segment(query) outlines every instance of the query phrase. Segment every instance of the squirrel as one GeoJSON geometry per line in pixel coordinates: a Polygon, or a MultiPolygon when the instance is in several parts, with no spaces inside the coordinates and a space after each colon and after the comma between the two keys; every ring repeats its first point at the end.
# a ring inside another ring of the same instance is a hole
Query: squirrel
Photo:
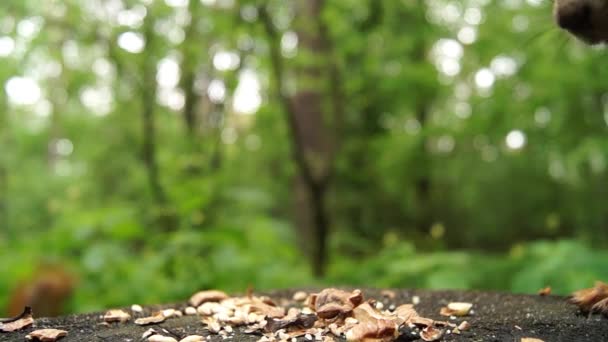
{"type": "Polygon", "coordinates": [[[555,0],[553,12],[557,25],[566,30],[581,40],[592,45],[608,42],[608,1],[602,0],[555,0]]]}
{"type": "Polygon", "coordinates": [[[27,279],[18,283],[10,295],[6,312],[10,316],[15,316],[21,314],[26,307],[31,307],[34,315],[37,317],[48,317],[57,316],[64,313],[64,307],[71,297],[75,288],[76,282],[74,276],[63,267],[58,265],[41,265],[33,275],[27,279]]]}

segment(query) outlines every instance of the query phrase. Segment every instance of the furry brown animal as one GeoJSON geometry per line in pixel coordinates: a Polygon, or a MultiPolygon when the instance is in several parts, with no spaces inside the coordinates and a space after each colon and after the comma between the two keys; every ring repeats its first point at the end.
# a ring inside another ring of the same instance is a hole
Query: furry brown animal
{"type": "Polygon", "coordinates": [[[561,28],[566,30],[578,38],[590,44],[608,43],[608,0],[554,0],[554,16],[557,23],[561,28]]]}
{"type": "Polygon", "coordinates": [[[32,276],[24,280],[16,286],[10,295],[7,311],[8,316],[14,316],[20,313],[27,306],[32,308],[35,317],[47,317],[59,315],[63,313],[64,306],[69,300],[76,285],[76,281],[73,275],[65,268],[59,265],[41,265],[32,276]]]}

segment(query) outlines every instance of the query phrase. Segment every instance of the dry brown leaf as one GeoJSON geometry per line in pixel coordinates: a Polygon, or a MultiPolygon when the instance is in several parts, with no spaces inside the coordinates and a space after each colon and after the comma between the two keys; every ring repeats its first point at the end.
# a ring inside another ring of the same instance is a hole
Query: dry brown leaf
{"type": "Polygon", "coordinates": [[[158,312],[152,316],[147,317],[139,318],[135,320],[135,324],[140,325],[144,325],[155,324],[164,322],[166,317],[163,314],[163,312],[158,312]]]}
{"type": "Polygon", "coordinates": [[[229,297],[225,292],[217,290],[208,290],[204,291],[200,291],[191,296],[189,303],[193,306],[197,307],[202,304],[208,302],[219,302],[225,299],[228,299],[229,297]]]}
{"type": "Polygon", "coordinates": [[[593,288],[584,289],[577,291],[573,293],[571,298],[571,302],[577,305],[582,311],[587,312],[600,312],[604,314],[608,314],[608,310],[606,310],[606,305],[601,303],[604,299],[608,298],[608,284],[604,283],[598,280],[593,288]],[[599,304],[598,306],[595,305],[599,304]]]}
{"type": "Polygon", "coordinates": [[[23,313],[16,317],[7,319],[3,319],[3,322],[0,322],[0,332],[11,332],[15,331],[20,330],[33,324],[34,320],[32,316],[32,311],[30,307],[26,307],[23,312],[23,313]]]}
{"type": "Polygon", "coordinates": [[[552,288],[550,287],[547,287],[543,288],[538,291],[538,295],[542,296],[546,296],[551,294],[552,290],[552,288]]]}
{"type": "Polygon", "coordinates": [[[444,331],[440,329],[438,329],[432,326],[427,326],[421,331],[420,335],[423,340],[429,342],[436,341],[442,338],[444,331]]]}
{"type": "Polygon", "coordinates": [[[131,317],[128,313],[122,310],[111,310],[107,311],[103,318],[105,322],[110,323],[115,322],[119,322],[123,323],[128,321],[131,317]]]}
{"type": "Polygon", "coordinates": [[[67,335],[67,331],[55,329],[40,329],[32,332],[25,336],[27,340],[35,340],[43,342],[53,342],[67,335]]]}

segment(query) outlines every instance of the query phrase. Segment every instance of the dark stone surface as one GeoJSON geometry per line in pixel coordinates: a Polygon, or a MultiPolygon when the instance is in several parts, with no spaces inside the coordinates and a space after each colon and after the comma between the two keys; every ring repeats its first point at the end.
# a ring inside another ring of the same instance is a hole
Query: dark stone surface
{"type": "MultiPolygon", "coordinates": [[[[471,324],[471,329],[459,335],[451,334],[445,336],[441,341],[503,341],[518,342],[523,337],[532,337],[539,338],[547,342],[585,341],[596,342],[608,341],[608,318],[596,315],[590,316],[581,314],[576,307],[568,303],[565,297],[553,296],[518,295],[502,293],[469,291],[448,291],[396,290],[396,299],[384,299],[377,290],[364,290],[365,298],[375,298],[383,302],[387,307],[391,304],[411,303],[413,296],[419,296],[420,302],[415,308],[422,316],[440,320],[446,320],[438,314],[440,308],[449,302],[460,301],[473,303],[473,315],[451,321],[457,323],[466,320],[471,324]]],[[[189,316],[169,319],[161,324],[143,327],[131,323],[102,325],[101,313],[90,314],[74,315],[50,319],[46,318],[36,319],[35,328],[31,327],[23,331],[10,333],[0,333],[0,341],[25,341],[25,335],[36,328],[54,328],[67,330],[69,335],[59,340],[64,342],[77,341],[142,341],[141,336],[150,326],[158,331],[164,328],[177,339],[192,334],[205,335],[209,334],[197,317],[189,316]]],[[[236,336],[225,341],[257,341],[260,336],[244,335],[237,331],[236,336]]],[[[274,298],[290,298],[292,291],[274,292],[274,298]]],[[[220,336],[213,336],[211,341],[224,341],[220,336]]],[[[145,308],[145,313],[149,313],[160,307],[145,308]]],[[[166,307],[184,308],[184,304],[166,307]]],[[[402,340],[408,341],[417,340],[412,338],[402,340]]]]}

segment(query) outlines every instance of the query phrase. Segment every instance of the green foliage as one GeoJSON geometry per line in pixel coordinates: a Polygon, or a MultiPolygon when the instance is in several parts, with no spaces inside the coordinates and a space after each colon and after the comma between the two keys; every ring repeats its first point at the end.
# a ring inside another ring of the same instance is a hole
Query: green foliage
{"type": "Polygon", "coordinates": [[[62,264],[79,278],[71,311],[87,311],[117,305],[179,301],[200,288],[220,288],[233,291],[330,284],[388,287],[490,289],[532,293],[548,284],[560,295],[608,277],[602,261],[607,259],[605,196],[608,150],[605,90],[608,85],[605,50],[582,47],[552,28],[550,2],[499,1],[473,2],[346,0],[327,1],[322,17],[309,19],[328,31],[330,52],[311,63],[308,51],[298,51],[294,37],[296,9],[291,1],[130,1],[62,1],[6,0],[0,2],[0,158],[0,265],[0,309],[5,305],[16,285],[32,276],[41,261],[62,264]],[[277,96],[275,70],[257,7],[266,3],[282,42],[286,95],[299,91],[295,67],[308,64],[333,66],[338,74],[345,109],[334,133],[340,146],[332,161],[334,168],[326,205],[331,224],[329,273],[325,279],[312,279],[305,239],[294,223],[299,211],[294,185],[295,166],[284,105],[277,96]],[[238,109],[237,97],[246,92],[253,111],[238,109]],[[525,136],[521,147],[506,140],[515,131],[525,136]]]}

